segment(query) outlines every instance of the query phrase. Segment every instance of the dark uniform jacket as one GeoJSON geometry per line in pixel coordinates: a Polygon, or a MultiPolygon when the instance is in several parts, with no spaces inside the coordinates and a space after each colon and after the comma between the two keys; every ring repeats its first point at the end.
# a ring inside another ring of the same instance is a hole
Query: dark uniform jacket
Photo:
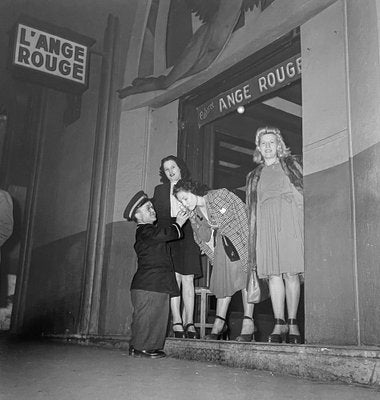
{"type": "Polygon", "coordinates": [[[138,259],[138,268],[131,283],[131,289],[138,289],[148,291],[168,293],[173,296],[179,296],[179,291],[175,276],[174,269],[166,242],[172,240],[178,239],[182,237],[182,231],[178,224],[175,223],[166,227],[162,227],[150,224],[138,224],[136,232],[136,241],[134,246],[138,259]]]}

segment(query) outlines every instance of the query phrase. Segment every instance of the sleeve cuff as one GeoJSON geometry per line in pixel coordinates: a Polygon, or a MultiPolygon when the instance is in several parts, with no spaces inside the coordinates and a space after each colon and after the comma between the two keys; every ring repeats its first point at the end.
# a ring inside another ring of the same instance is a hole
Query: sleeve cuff
{"type": "Polygon", "coordinates": [[[177,230],[178,235],[178,239],[182,238],[183,234],[181,229],[179,225],[175,222],[174,221],[173,225],[177,230]]]}

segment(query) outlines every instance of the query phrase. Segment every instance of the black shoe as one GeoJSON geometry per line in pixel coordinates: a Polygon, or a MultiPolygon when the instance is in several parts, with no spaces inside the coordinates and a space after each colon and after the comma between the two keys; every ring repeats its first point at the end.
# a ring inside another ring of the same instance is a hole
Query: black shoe
{"type": "Polygon", "coordinates": [[[130,355],[137,358],[153,358],[151,359],[167,357],[164,351],[160,350],[138,350],[131,346],[129,349],[129,355],[130,355]]]}
{"type": "Polygon", "coordinates": [[[180,331],[174,331],[173,329],[174,337],[177,338],[184,338],[182,339],[186,338],[186,335],[184,330],[183,327],[182,323],[178,322],[179,323],[175,323],[171,326],[175,327],[173,326],[181,326],[182,328],[182,330],[180,331]]]}
{"type": "Polygon", "coordinates": [[[268,338],[268,342],[271,343],[285,343],[288,332],[288,327],[286,323],[283,319],[275,319],[275,325],[282,325],[284,329],[281,330],[283,331],[279,334],[277,334],[271,333],[268,338]]]}
{"type": "MultiPolygon", "coordinates": [[[[255,340],[254,336],[257,332],[257,329],[255,325],[254,324],[254,329],[253,333],[249,334],[241,334],[235,338],[235,341],[242,342],[254,342],[255,340]]],[[[254,323],[254,319],[248,316],[244,316],[243,319],[248,319],[252,321],[254,323]]]]}
{"type": "Polygon", "coordinates": [[[185,332],[186,338],[191,339],[198,339],[199,337],[198,333],[195,329],[195,331],[189,331],[189,327],[192,326],[196,327],[194,325],[194,323],[188,323],[190,324],[186,324],[184,328],[185,332]]]}
{"type": "Polygon", "coordinates": [[[217,318],[223,321],[224,321],[224,323],[222,329],[219,333],[213,333],[209,334],[204,337],[205,340],[228,340],[229,338],[229,330],[228,326],[226,322],[226,319],[217,315],[215,318],[217,318]]]}
{"type": "MultiPolygon", "coordinates": [[[[301,344],[301,336],[298,334],[290,334],[289,332],[288,337],[288,343],[291,344],[301,344]]],[[[298,325],[296,319],[288,319],[288,325],[298,325]]]]}

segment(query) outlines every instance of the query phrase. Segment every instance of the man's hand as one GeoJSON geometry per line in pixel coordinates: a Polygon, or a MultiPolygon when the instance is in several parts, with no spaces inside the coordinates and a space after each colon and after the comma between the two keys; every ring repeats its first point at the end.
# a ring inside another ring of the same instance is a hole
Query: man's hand
{"type": "Polygon", "coordinates": [[[176,218],[176,222],[181,228],[185,222],[186,222],[189,217],[189,214],[187,210],[180,210],[177,215],[176,218]]]}

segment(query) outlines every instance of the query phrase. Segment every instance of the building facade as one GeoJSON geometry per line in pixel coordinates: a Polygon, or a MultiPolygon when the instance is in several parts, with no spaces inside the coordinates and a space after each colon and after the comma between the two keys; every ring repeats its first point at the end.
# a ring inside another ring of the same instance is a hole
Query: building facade
{"type": "Polygon", "coordinates": [[[1,103],[7,112],[7,127],[2,130],[2,183],[11,193],[19,206],[19,236],[10,250],[9,270],[18,276],[11,327],[14,332],[128,337],[131,320],[129,287],[136,263],[133,247],[135,226],[123,220],[122,213],[128,199],[141,188],[151,195],[159,180],[158,169],[161,158],[176,153],[185,159],[195,177],[215,187],[226,186],[241,192],[247,170],[254,134],[258,124],[278,124],[293,150],[303,154],[305,194],[305,238],[304,331],[306,343],[362,346],[379,345],[380,277],[379,258],[380,214],[378,180],[380,165],[379,156],[380,85],[379,44],[380,2],[376,0],[292,0],[255,3],[237,10],[238,20],[210,64],[200,62],[186,73],[182,68],[196,31],[211,21],[185,11],[180,1],[130,1],[83,2],[81,6],[68,3],[64,6],[33,1],[8,2],[3,13],[1,53],[9,57],[8,32],[23,12],[41,21],[67,28],[95,41],[89,48],[91,59],[88,89],[80,95],[19,79],[3,64],[1,103]],[[133,85],[134,78],[165,75],[168,86],[147,91],[116,91],[133,85]],[[256,82],[259,92],[249,90],[256,82]],[[243,113],[236,112],[239,106],[244,105],[243,113]]]}

